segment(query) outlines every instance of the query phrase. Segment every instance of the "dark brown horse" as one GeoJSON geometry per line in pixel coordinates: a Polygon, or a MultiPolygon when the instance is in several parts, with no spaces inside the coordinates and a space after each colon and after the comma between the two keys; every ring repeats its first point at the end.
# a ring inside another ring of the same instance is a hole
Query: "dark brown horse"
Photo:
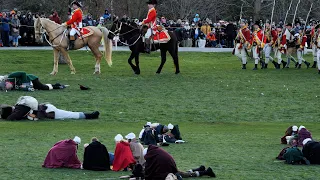
{"type": "MultiPolygon", "coordinates": [[[[140,74],[139,59],[140,52],[141,53],[145,53],[145,51],[143,39],[144,34],[142,30],[134,23],[123,22],[118,20],[114,21],[113,25],[110,31],[114,32],[113,35],[117,35],[121,37],[119,38],[124,40],[129,47],[131,51],[131,54],[128,60],[128,62],[133,70],[135,74],[140,74]],[[135,64],[131,63],[134,58],[135,60],[135,64]]],[[[166,43],[156,44],[152,45],[151,51],[155,51],[159,49],[160,49],[161,53],[161,63],[156,73],[160,74],[163,67],[166,61],[166,53],[169,52],[173,59],[175,67],[176,68],[175,73],[178,74],[180,73],[179,65],[178,50],[178,41],[176,36],[174,32],[168,32],[171,37],[171,40],[166,43]]],[[[110,37],[111,32],[108,37],[111,38],[113,37],[110,37]]]]}

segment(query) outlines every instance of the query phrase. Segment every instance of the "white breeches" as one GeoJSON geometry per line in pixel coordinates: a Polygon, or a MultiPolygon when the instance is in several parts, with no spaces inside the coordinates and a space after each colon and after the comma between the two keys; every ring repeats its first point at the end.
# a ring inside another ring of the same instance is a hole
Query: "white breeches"
{"type": "Polygon", "coordinates": [[[257,52],[258,50],[258,46],[253,46],[252,51],[253,53],[253,57],[255,61],[255,64],[258,64],[260,60],[259,53],[257,52]]]}
{"type": "Polygon", "coordinates": [[[303,58],[303,51],[297,50],[297,56],[299,65],[300,64],[303,62],[301,61],[305,62],[305,60],[303,58]]]}
{"type": "Polygon", "coordinates": [[[273,61],[273,58],[270,56],[272,51],[272,46],[271,46],[268,44],[266,44],[264,48],[265,55],[265,59],[266,59],[265,63],[268,64],[269,60],[273,61]]]}
{"type": "Polygon", "coordinates": [[[275,54],[275,58],[278,60],[278,64],[281,64],[282,60],[282,56],[281,58],[282,54],[283,53],[281,53],[279,48],[277,47],[275,47],[274,50],[275,54]]]}
{"type": "Polygon", "coordinates": [[[314,59],[315,63],[317,60],[317,49],[316,45],[313,44],[312,47],[312,52],[314,59]]]}
{"type": "Polygon", "coordinates": [[[150,28],[149,28],[145,35],[145,38],[148,39],[151,37],[152,33],[155,34],[156,32],[150,28]]]}
{"type": "Polygon", "coordinates": [[[317,62],[318,70],[320,70],[320,49],[317,48],[317,62]]]}
{"type": "Polygon", "coordinates": [[[247,62],[247,57],[244,45],[241,49],[239,49],[240,43],[237,43],[235,48],[235,52],[234,55],[238,57],[240,60],[241,62],[242,60],[242,64],[246,64],[247,62]]]}
{"type": "Polygon", "coordinates": [[[74,28],[73,27],[70,31],[70,36],[75,36],[78,32],[79,34],[78,30],[77,30],[74,28]]]}

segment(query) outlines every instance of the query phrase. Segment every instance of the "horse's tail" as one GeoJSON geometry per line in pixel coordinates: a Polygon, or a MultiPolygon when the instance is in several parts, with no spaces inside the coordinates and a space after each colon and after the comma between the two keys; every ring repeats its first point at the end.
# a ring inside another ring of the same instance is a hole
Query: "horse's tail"
{"type": "Polygon", "coordinates": [[[101,30],[103,35],[102,36],[102,37],[104,41],[104,49],[105,47],[104,55],[107,62],[110,67],[112,64],[112,41],[108,38],[109,32],[109,30],[108,29],[104,27],[100,27],[100,31],[101,30]]]}

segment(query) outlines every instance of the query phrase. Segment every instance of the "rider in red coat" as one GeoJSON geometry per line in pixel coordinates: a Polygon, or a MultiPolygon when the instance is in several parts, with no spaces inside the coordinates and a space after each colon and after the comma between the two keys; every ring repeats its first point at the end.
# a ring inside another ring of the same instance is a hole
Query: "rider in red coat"
{"type": "Polygon", "coordinates": [[[83,15],[82,10],[80,8],[82,7],[81,3],[77,1],[73,1],[71,4],[73,9],[72,15],[70,20],[62,24],[62,25],[67,26],[71,26],[72,29],[70,31],[70,43],[69,48],[70,50],[74,49],[75,35],[79,32],[82,27],[82,23],[83,15]]]}
{"type": "Polygon", "coordinates": [[[153,33],[154,35],[157,30],[157,26],[156,22],[157,14],[155,7],[157,3],[157,0],[150,0],[147,2],[149,10],[148,13],[147,18],[143,20],[142,25],[146,25],[149,28],[146,34],[145,35],[145,42],[146,44],[145,49],[146,53],[150,53],[150,38],[153,33]]]}

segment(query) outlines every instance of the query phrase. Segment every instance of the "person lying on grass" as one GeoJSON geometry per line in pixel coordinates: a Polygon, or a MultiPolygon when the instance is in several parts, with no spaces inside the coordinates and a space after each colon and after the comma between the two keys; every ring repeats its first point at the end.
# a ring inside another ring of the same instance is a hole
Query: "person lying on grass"
{"type": "Polygon", "coordinates": [[[310,164],[320,164],[320,142],[313,141],[311,138],[308,138],[303,141],[303,147],[302,152],[305,158],[309,160],[310,162],[310,164]]]}
{"type": "Polygon", "coordinates": [[[303,141],[308,138],[311,138],[312,140],[312,136],[311,134],[304,126],[300,126],[299,128],[296,126],[290,126],[287,130],[285,134],[286,135],[281,138],[281,143],[284,144],[288,144],[292,146],[297,146],[302,147],[303,145],[303,141]]]}
{"type": "Polygon", "coordinates": [[[281,144],[290,144],[290,143],[294,137],[298,132],[298,127],[294,125],[295,126],[292,126],[288,127],[288,128],[285,133],[285,134],[281,139],[281,144]]]}
{"type": "Polygon", "coordinates": [[[10,90],[22,90],[26,91],[43,90],[62,89],[66,88],[66,85],[62,85],[58,83],[54,84],[55,85],[49,84],[45,84],[41,83],[38,77],[32,74],[28,74],[25,72],[20,71],[22,72],[14,72],[8,75],[0,77],[0,89],[9,91],[10,90]]]}
{"type": "Polygon", "coordinates": [[[170,145],[166,143],[183,143],[186,141],[183,141],[180,134],[179,127],[180,126],[176,125],[175,126],[170,123],[168,126],[157,123],[150,124],[152,122],[148,122],[141,131],[139,137],[140,141],[145,145],[147,145],[151,144],[156,145],[158,144],[163,146],[170,145]]]}
{"type": "Polygon", "coordinates": [[[175,162],[172,156],[166,152],[166,151],[159,147],[154,145],[149,145],[149,147],[148,148],[144,150],[144,157],[146,161],[144,172],[139,173],[133,173],[133,175],[129,176],[124,176],[120,178],[128,178],[133,179],[141,177],[142,173],[144,174],[142,178],[146,180],[155,180],[174,179],[191,178],[203,176],[216,177],[215,173],[213,171],[210,167],[207,170],[203,165],[198,168],[190,170],[187,172],[183,172],[178,170],[175,162]],[[140,174],[137,177],[136,174],[140,174]]]}
{"type": "Polygon", "coordinates": [[[94,137],[92,139],[90,144],[85,144],[84,147],[85,147],[84,154],[83,165],[83,169],[97,171],[106,171],[110,170],[110,163],[109,154],[107,149],[106,146],[101,143],[98,139],[94,137]]]}
{"type": "Polygon", "coordinates": [[[130,144],[126,141],[124,140],[122,135],[118,134],[115,138],[116,146],[114,154],[113,169],[113,171],[120,171],[124,170],[127,171],[129,167],[131,170],[133,166],[136,162],[133,156],[130,148],[130,144]]]}
{"type": "Polygon", "coordinates": [[[48,119],[60,119],[58,120],[67,119],[95,119],[99,118],[99,116],[100,112],[96,111],[92,113],[74,112],[62,110],[57,108],[53,105],[48,103],[39,105],[37,100],[33,97],[29,96],[23,96],[18,99],[18,100],[15,106],[2,105],[2,107],[0,111],[0,114],[2,119],[11,120],[20,120],[27,119],[31,120],[48,119]]]}
{"type": "Polygon", "coordinates": [[[71,139],[63,140],[56,143],[49,151],[42,166],[42,167],[47,168],[65,168],[80,169],[82,165],[80,161],[77,156],[77,152],[78,146],[81,142],[81,140],[77,135],[73,140],[71,139]]]}

